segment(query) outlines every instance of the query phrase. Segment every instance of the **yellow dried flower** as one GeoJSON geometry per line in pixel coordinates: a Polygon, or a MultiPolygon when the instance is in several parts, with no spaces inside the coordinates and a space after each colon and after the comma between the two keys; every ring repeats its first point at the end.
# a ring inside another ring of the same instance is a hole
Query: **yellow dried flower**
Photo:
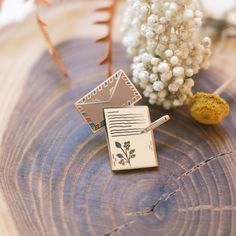
{"type": "Polygon", "coordinates": [[[207,125],[217,124],[218,123],[222,121],[229,113],[230,109],[228,103],[218,95],[216,94],[212,94],[201,92],[197,92],[196,94],[192,96],[189,103],[190,111],[191,114],[194,119],[200,123],[207,125]]]}

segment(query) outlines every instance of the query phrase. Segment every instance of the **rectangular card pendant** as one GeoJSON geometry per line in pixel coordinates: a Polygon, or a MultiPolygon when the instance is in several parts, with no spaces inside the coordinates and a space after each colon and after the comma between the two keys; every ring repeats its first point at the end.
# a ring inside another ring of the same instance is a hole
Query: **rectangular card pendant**
{"type": "Polygon", "coordinates": [[[141,133],[142,130],[151,124],[149,109],[147,106],[133,106],[135,107],[117,108],[105,108],[104,113],[106,128],[107,138],[111,167],[113,171],[132,169],[155,167],[158,166],[156,150],[155,142],[153,132],[152,130],[146,133],[141,133]]]}

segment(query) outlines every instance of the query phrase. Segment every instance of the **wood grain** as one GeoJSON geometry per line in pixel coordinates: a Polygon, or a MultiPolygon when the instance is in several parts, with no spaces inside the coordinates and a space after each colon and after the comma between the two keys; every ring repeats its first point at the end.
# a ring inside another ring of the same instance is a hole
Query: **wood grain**
{"type": "MultiPolygon", "coordinates": [[[[48,53],[40,34],[31,22],[10,30],[5,30],[0,43],[1,54],[0,123],[0,236],[21,235],[27,236],[62,235],[138,235],[236,235],[236,103],[235,84],[223,96],[231,105],[231,114],[221,124],[214,126],[202,126],[191,119],[186,108],[181,108],[168,112],[172,119],[154,132],[159,158],[159,169],[150,169],[113,173],[110,168],[106,141],[104,131],[93,135],[74,108],[73,103],[106,78],[106,68],[97,64],[104,53],[104,45],[94,44],[95,39],[106,29],[89,25],[96,16],[92,12],[96,2],[80,1],[80,3],[64,3],[54,8],[45,15],[53,39],[72,78],[69,84],[64,81],[53,60],[48,53]],[[68,22],[63,21],[66,15],[68,22]],[[79,29],[81,22],[84,27],[79,29]]],[[[212,91],[236,72],[235,50],[235,41],[229,40],[223,53],[213,56],[211,69],[201,72],[196,80],[195,90],[212,91]]],[[[126,56],[117,33],[113,54],[115,70],[122,67],[129,75],[129,61],[126,56]]],[[[167,113],[156,106],[150,106],[152,120],[167,113]]],[[[147,104],[145,100],[141,104],[147,104]]]]}

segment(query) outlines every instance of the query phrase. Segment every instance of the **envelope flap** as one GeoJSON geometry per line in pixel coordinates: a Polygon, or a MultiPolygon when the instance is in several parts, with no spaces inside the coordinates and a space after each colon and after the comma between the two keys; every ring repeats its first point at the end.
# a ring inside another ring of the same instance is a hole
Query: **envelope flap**
{"type": "Polygon", "coordinates": [[[84,96],[75,103],[75,105],[83,105],[80,103],[98,103],[105,102],[109,101],[114,91],[115,86],[119,79],[121,74],[122,74],[122,71],[119,71],[113,75],[106,80],[100,84],[94,89],[90,92],[84,96]]]}
{"type": "Polygon", "coordinates": [[[120,105],[127,106],[135,103],[141,99],[142,97],[136,88],[123,71],[121,71],[120,78],[117,83],[113,91],[111,99],[113,104],[119,104],[120,102],[120,105]],[[123,100],[124,102],[124,103],[122,102],[123,100]],[[121,95],[122,92],[122,97],[121,95]]]}

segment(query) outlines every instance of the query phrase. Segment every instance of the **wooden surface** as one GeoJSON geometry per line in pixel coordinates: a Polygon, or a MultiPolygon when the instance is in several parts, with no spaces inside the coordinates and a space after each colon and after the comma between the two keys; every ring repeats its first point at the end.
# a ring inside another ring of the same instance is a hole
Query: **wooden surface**
{"type": "MultiPolygon", "coordinates": [[[[64,3],[48,11],[44,18],[49,24],[49,30],[69,71],[71,78],[70,84],[64,81],[52,59],[46,50],[44,42],[33,21],[2,31],[0,41],[0,83],[0,206],[0,236],[75,235],[125,235],[129,236],[176,235],[236,235],[236,102],[235,84],[222,96],[230,102],[231,114],[219,126],[202,126],[193,121],[184,107],[168,112],[172,119],[155,132],[155,136],[159,159],[159,170],[151,169],[112,173],[109,163],[107,146],[104,131],[94,135],[75,110],[73,104],[80,97],[104,80],[106,76],[105,67],[96,66],[104,54],[105,45],[95,44],[94,40],[106,30],[90,23],[99,16],[92,12],[98,2],[81,1],[70,4],[64,3]]],[[[205,72],[201,72],[196,81],[196,90],[212,91],[221,83],[236,73],[236,43],[232,40],[228,42],[223,54],[213,55],[211,68],[205,72]]],[[[129,63],[119,39],[119,31],[116,26],[116,38],[114,46],[114,69],[123,68],[130,76],[129,63]]],[[[156,106],[150,106],[151,116],[153,120],[167,113],[156,106]]],[[[145,99],[141,104],[146,104],[145,99]]]]}

